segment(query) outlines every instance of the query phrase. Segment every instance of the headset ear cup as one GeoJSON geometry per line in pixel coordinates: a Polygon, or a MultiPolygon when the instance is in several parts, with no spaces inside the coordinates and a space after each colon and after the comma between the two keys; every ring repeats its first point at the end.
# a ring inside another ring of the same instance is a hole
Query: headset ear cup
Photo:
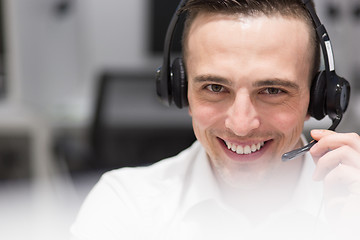
{"type": "Polygon", "coordinates": [[[172,68],[172,93],[173,99],[175,103],[178,108],[182,108],[188,106],[187,91],[187,82],[186,73],[182,58],[177,58],[173,61],[172,68]]]}
{"type": "Polygon", "coordinates": [[[308,111],[309,114],[316,119],[319,120],[323,119],[327,114],[326,107],[326,75],[325,71],[321,71],[314,77],[310,91],[310,101],[308,111]]]}
{"type": "Polygon", "coordinates": [[[342,113],[343,113],[347,110],[350,99],[350,84],[346,79],[339,77],[340,80],[340,84],[338,85],[342,86],[342,89],[339,101],[339,108],[340,108],[342,113]]]}

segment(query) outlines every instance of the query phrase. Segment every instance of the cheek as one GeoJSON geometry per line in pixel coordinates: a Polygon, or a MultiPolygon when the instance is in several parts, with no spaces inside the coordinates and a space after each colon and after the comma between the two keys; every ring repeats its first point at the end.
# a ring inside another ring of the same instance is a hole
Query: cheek
{"type": "Polygon", "coordinates": [[[291,113],[282,113],[278,114],[274,114],[273,121],[274,126],[279,129],[285,133],[286,132],[292,132],[296,131],[297,132],[301,132],[302,130],[303,124],[305,120],[305,116],[293,114],[291,113]]]}
{"type": "Polygon", "coordinates": [[[208,107],[193,107],[193,111],[194,109],[192,116],[193,121],[204,128],[205,128],[212,125],[214,121],[215,116],[216,116],[215,112],[212,108],[208,107]]]}
{"type": "Polygon", "coordinates": [[[271,109],[271,112],[267,112],[267,116],[272,116],[273,122],[277,123],[276,125],[282,129],[291,129],[292,127],[290,126],[302,125],[306,119],[307,117],[309,100],[306,94],[302,94],[300,98],[300,96],[278,106],[274,109],[271,109]]]}
{"type": "Polygon", "coordinates": [[[205,140],[207,132],[211,132],[214,127],[219,121],[219,117],[218,112],[215,112],[214,108],[210,107],[202,106],[192,106],[192,119],[193,127],[195,134],[199,140],[205,140]]]}
{"type": "Polygon", "coordinates": [[[220,108],[215,104],[210,104],[205,102],[199,98],[194,95],[190,90],[189,93],[188,97],[189,103],[189,111],[192,118],[193,124],[202,129],[209,127],[219,120],[217,120],[221,114],[219,110],[220,108]]]}
{"type": "Polygon", "coordinates": [[[272,127],[276,129],[281,132],[285,139],[282,139],[290,144],[295,144],[298,140],[299,137],[302,132],[303,126],[305,121],[307,117],[307,105],[305,101],[302,105],[296,104],[289,106],[289,105],[284,108],[274,112],[267,116],[273,116],[270,118],[268,118],[271,123],[272,127]]]}
{"type": "Polygon", "coordinates": [[[198,99],[192,99],[190,96],[189,103],[192,120],[193,128],[195,134],[198,140],[204,145],[208,145],[213,141],[212,136],[214,131],[222,128],[222,117],[223,115],[221,110],[223,108],[213,103],[211,104],[205,103],[198,99]]]}

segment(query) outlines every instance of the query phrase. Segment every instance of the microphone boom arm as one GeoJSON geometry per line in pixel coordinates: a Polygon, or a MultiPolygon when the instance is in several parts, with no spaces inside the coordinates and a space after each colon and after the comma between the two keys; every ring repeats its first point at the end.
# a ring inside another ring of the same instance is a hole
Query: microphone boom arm
{"type": "MultiPolygon", "coordinates": [[[[285,162],[293,159],[299,156],[301,156],[303,155],[313,147],[317,142],[316,140],[312,140],[310,143],[305,146],[291,151],[283,154],[282,157],[282,161],[285,162]]],[[[328,130],[335,131],[336,128],[339,124],[342,118],[342,114],[338,114],[333,120],[333,121],[332,125],[329,128],[328,130]]]]}

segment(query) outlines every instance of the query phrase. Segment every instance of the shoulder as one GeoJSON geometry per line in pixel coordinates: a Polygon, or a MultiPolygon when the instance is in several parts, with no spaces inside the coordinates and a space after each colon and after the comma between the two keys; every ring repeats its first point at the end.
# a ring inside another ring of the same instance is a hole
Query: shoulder
{"type": "Polygon", "coordinates": [[[154,215],[161,221],[168,218],[171,210],[175,210],[181,195],[181,191],[192,163],[197,157],[202,150],[200,143],[195,142],[192,146],[173,157],[166,159],[147,167],[125,168],[110,171],[104,174],[99,181],[91,191],[83,204],[78,215],[77,219],[72,228],[72,233],[78,236],[85,233],[92,236],[100,233],[105,234],[109,232],[105,229],[111,229],[115,232],[131,231],[134,226],[138,226],[149,221],[154,221],[154,215]],[[122,229],[118,228],[122,225],[122,229]]]}
{"type": "Polygon", "coordinates": [[[201,144],[196,141],[193,145],[173,157],[162,160],[149,166],[130,168],[123,168],[111,171],[104,174],[97,185],[103,185],[110,186],[115,192],[118,190],[123,191],[127,194],[138,196],[142,194],[148,197],[166,192],[168,188],[174,188],[182,179],[186,177],[188,169],[191,168],[192,163],[197,157],[201,149],[201,144]],[[142,189],[141,193],[138,192],[142,189]]]}

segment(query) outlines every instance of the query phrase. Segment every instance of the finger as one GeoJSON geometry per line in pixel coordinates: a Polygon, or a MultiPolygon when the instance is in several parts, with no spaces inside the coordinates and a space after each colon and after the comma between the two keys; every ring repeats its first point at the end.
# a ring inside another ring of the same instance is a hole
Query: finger
{"type": "Polygon", "coordinates": [[[325,154],[317,160],[316,167],[313,177],[314,180],[319,181],[324,179],[324,177],[340,164],[341,164],[352,167],[356,169],[360,169],[360,153],[357,152],[353,149],[348,146],[344,146],[339,148],[338,148],[325,154]]]}
{"type": "Polygon", "coordinates": [[[334,132],[329,130],[315,129],[313,130],[311,130],[311,136],[314,140],[318,141],[310,150],[310,152],[313,157],[315,161],[325,154],[329,151],[331,150],[326,144],[326,142],[322,143],[319,143],[319,141],[325,137],[336,133],[334,132]]]}
{"type": "Polygon", "coordinates": [[[360,152],[360,138],[358,134],[354,133],[336,133],[332,131],[324,130],[315,130],[311,132],[315,140],[319,141],[312,147],[310,151],[314,158],[318,158],[330,151],[345,145],[349,146],[355,150],[359,152],[360,152]]]}
{"type": "Polygon", "coordinates": [[[335,132],[330,130],[320,129],[312,129],[310,133],[312,138],[318,141],[323,137],[326,136],[337,133],[335,132]]]}
{"type": "Polygon", "coordinates": [[[328,130],[312,130],[311,132],[311,136],[316,140],[319,142],[327,143],[328,147],[330,147],[333,149],[343,145],[349,145],[360,151],[360,136],[356,133],[338,133],[328,130]]]}

